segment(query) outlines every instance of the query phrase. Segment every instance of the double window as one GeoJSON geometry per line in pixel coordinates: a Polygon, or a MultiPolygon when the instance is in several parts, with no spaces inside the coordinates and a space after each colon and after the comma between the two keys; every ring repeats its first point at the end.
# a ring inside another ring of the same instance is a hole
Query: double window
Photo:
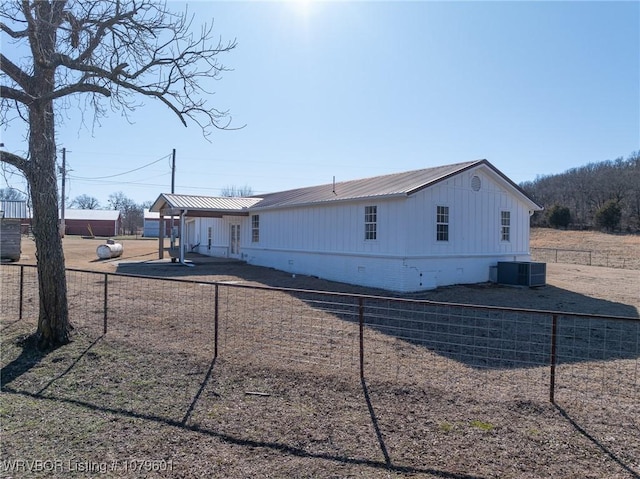
{"type": "Polygon", "coordinates": [[[377,240],[377,206],[365,206],[365,240],[377,240]]]}
{"type": "Polygon", "coordinates": [[[251,237],[252,239],[252,243],[256,243],[259,242],[259,215],[252,215],[251,218],[251,223],[252,227],[251,231],[252,233],[251,237]]]}
{"type": "Polygon", "coordinates": [[[506,242],[510,241],[510,211],[501,211],[501,240],[506,242]]]}
{"type": "Polygon", "coordinates": [[[449,241],[449,206],[437,206],[436,219],[436,237],[437,241],[449,241]]]}

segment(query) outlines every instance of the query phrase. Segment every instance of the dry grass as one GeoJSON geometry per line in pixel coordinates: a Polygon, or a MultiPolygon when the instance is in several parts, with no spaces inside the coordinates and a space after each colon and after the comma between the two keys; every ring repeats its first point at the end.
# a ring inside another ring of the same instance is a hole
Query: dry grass
{"type": "MultiPolygon", "coordinates": [[[[365,384],[358,377],[358,328],[351,307],[339,302],[321,303],[319,297],[232,287],[221,288],[219,355],[214,359],[211,291],[208,286],[176,283],[160,287],[157,280],[114,280],[109,286],[113,295],[107,335],[102,336],[101,278],[74,272],[69,280],[76,334],[74,343],[41,356],[19,342],[34,329],[33,295],[24,321],[17,321],[2,309],[2,461],[49,461],[60,470],[8,472],[6,462],[0,465],[1,477],[361,477],[528,478],[548,477],[637,478],[640,470],[638,327],[586,325],[581,337],[574,329],[584,325],[569,322],[563,331],[577,348],[576,338],[604,336],[616,345],[607,360],[562,359],[557,369],[557,407],[548,401],[549,367],[532,362],[518,366],[483,367],[435,345],[399,339],[399,334],[383,334],[379,327],[366,328],[365,384]],[[624,338],[631,346],[631,357],[620,348],[624,338]]],[[[568,299],[602,309],[620,311],[626,298],[608,301],[552,286],[534,291],[505,288],[450,288],[432,293],[432,298],[484,299],[491,303],[508,297],[515,303],[557,304],[568,299]]],[[[292,278],[269,270],[260,272],[223,264],[217,276],[191,274],[188,279],[220,278],[245,284],[261,282],[260,274],[287,286],[298,285],[292,278]]],[[[535,317],[506,315],[492,319],[517,325],[514,335],[538,324],[535,317]]],[[[13,294],[3,267],[2,304],[13,294]]],[[[475,324],[485,319],[476,311],[467,319],[475,324]]],[[[401,317],[408,320],[422,313],[406,310],[401,317]]]]}
{"type": "Polygon", "coordinates": [[[570,231],[542,228],[536,228],[532,230],[530,244],[537,261],[568,263],[640,270],[640,235],[615,235],[592,231],[570,231]]]}

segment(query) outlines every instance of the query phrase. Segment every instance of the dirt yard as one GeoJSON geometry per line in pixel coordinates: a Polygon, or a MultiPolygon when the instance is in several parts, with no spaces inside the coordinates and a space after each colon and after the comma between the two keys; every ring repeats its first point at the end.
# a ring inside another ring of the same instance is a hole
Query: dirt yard
{"type": "MultiPolygon", "coordinates": [[[[640,316],[640,235],[610,235],[602,233],[533,229],[531,241],[532,248],[563,248],[569,250],[590,250],[626,258],[628,266],[638,264],[638,268],[613,268],[563,263],[547,263],[547,286],[542,288],[513,288],[489,284],[447,287],[410,296],[437,301],[525,308],[631,317],[640,316]]],[[[283,287],[388,295],[387,292],[327,281],[318,278],[298,275],[294,278],[290,275],[276,270],[227,261],[210,261],[196,255],[189,256],[196,266],[189,268],[170,262],[165,254],[165,262],[158,262],[158,241],[150,239],[122,239],[124,250],[122,257],[108,260],[99,260],[95,251],[104,240],[66,236],[64,240],[66,267],[96,271],[117,272],[166,277],[184,277],[206,281],[232,281],[283,287]]],[[[23,239],[21,264],[35,264],[35,249],[33,240],[23,239]]]]}

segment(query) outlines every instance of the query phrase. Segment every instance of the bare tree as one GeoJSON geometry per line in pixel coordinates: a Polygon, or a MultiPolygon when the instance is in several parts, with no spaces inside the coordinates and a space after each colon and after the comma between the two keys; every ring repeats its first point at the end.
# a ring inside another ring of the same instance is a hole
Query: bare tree
{"type": "Polygon", "coordinates": [[[143,226],[143,206],[135,203],[135,201],[127,197],[122,191],[109,195],[108,203],[109,203],[111,209],[119,210],[121,214],[123,227],[125,234],[136,234],[138,228],[143,226]]]}
{"type": "Polygon", "coordinates": [[[253,195],[253,190],[250,186],[246,185],[242,187],[238,187],[234,185],[224,187],[221,191],[221,196],[226,197],[247,197],[253,195]]]}
{"type": "Polygon", "coordinates": [[[11,201],[24,201],[25,197],[19,190],[12,188],[0,188],[0,200],[11,201]]]}
{"type": "Polygon", "coordinates": [[[70,206],[75,207],[82,209],[97,209],[100,207],[99,200],[94,197],[84,194],[76,197],[71,201],[70,206]]]}
{"type": "Polygon", "coordinates": [[[192,27],[193,17],[186,11],[175,15],[165,5],[151,0],[112,0],[92,1],[70,0],[13,0],[2,3],[0,10],[0,28],[3,44],[14,43],[16,48],[3,48],[0,54],[0,112],[2,123],[23,120],[27,128],[28,153],[24,156],[0,150],[0,160],[20,170],[30,186],[33,210],[33,230],[37,250],[40,303],[37,339],[38,347],[45,349],[69,342],[70,334],[64,259],[61,239],[58,233],[58,202],[55,162],[56,154],[56,111],[70,107],[73,101],[79,101],[81,109],[93,112],[94,121],[107,113],[103,100],[108,99],[112,107],[126,112],[135,110],[141,98],[157,100],[170,109],[186,127],[189,119],[201,127],[206,137],[213,128],[229,128],[229,113],[208,106],[206,84],[226,70],[218,61],[218,56],[233,49],[236,41],[224,44],[213,37],[212,24],[195,31],[192,27]],[[8,52],[30,52],[25,58],[7,58],[8,52]]]}
{"type": "MultiPolygon", "coordinates": [[[[561,174],[538,177],[535,181],[522,183],[524,190],[549,210],[553,204],[566,206],[570,211],[571,223],[574,228],[601,227],[596,217],[603,217],[601,211],[610,212],[615,210],[610,204],[611,200],[620,214],[615,227],[629,232],[640,231],[640,153],[634,152],[627,159],[621,158],[594,163],[571,169],[561,174]]],[[[544,224],[544,219],[549,219],[548,215],[538,215],[533,218],[534,224],[544,224]]]]}

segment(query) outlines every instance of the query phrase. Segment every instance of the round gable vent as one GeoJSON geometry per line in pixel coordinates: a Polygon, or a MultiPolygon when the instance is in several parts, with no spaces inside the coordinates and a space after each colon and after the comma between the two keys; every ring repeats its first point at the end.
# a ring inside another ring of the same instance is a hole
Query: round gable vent
{"type": "Polygon", "coordinates": [[[479,191],[481,188],[481,180],[479,176],[475,175],[471,178],[471,187],[473,191],[479,191]]]}

